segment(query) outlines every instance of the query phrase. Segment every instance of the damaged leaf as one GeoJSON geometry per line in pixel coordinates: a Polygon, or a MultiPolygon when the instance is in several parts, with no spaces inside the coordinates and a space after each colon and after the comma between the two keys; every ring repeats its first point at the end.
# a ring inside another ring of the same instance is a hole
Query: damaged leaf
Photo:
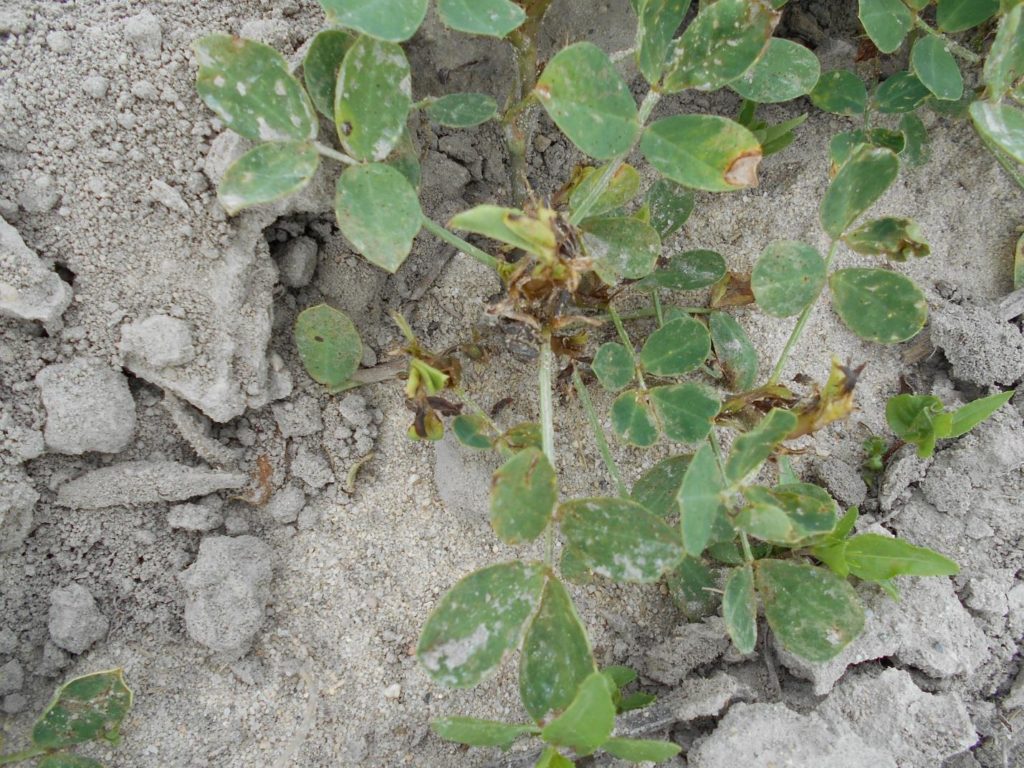
{"type": "Polygon", "coordinates": [[[401,47],[394,43],[377,40],[365,36],[360,38],[348,49],[338,74],[333,115],[341,144],[354,158],[364,161],[381,161],[386,159],[402,138],[411,106],[411,74],[409,64],[401,47]]]}
{"type": "Polygon", "coordinates": [[[270,142],[261,144],[245,153],[228,167],[218,186],[217,193],[218,200],[230,216],[245,208],[278,200],[305,187],[319,168],[319,156],[314,146],[307,142],[270,142]]]}
{"type": "Polygon", "coordinates": [[[815,249],[802,243],[793,241],[779,241],[769,245],[757,261],[751,275],[751,287],[758,304],[766,313],[778,317],[787,317],[798,314],[817,299],[825,283],[826,269],[824,261],[815,249]]]}
{"type": "Polygon", "coordinates": [[[359,366],[362,355],[362,344],[357,330],[346,314],[325,304],[320,304],[302,311],[296,319],[294,335],[300,359],[311,378],[329,389],[338,389],[347,384],[359,366]]]}
{"type": "Polygon", "coordinates": [[[658,438],[658,430],[649,404],[644,393],[634,389],[625,392],[618,396],[612,404],[611,413],[611,420],[613,429],[618,436],[627,443],[640,447],[648,447],[655,444],[658,438]]]}
{"type": "Polygon", "coordinates": [[[755,647],[757,638],[757,612],[752,567],[748,564],[732,570],[726,582],[722,603],[722,611],[726,629],[735,647],[744,655],[752,653],[755,647]]]}
{"type": "Polygon", "coordinates": [[[670,257],[666,265],[655,270],[638,283],[638,287],[649,288],[655,287],[681,291],[699,290],[713,285],[726,275],[726,262],[720,254],[712,250],[698,249],[676,254],[670,257]]]}
{"type": "Polygon", "coordinates": [[[706,360],[711,350],[711,340],[707,329],[701,322],[689,317],[681,317],[667,323],[649,336],[640,353],[639,360],[645,371],[655,376],[675,376],[684,374],[696,369],[706,360]]]}
{"type": "Polygon", "coordinates": [[[424,20],[428,5],[427,0],[374,0],[370,3],[363,0],[318,0],[326,12],[328,24],[350,28],[375,38],[391,42],[402,42],[412,37],[424,20]]]}
{"type": "Polygon", "coordinates": [[[723,192],[757,186],[757,169],[762,156],[761,146],[752,133],[741,125],[726,118],[709,115],[682,115],[658,120],[645,129],[640,147],[647,160],[666,177],[685,186],[708,191],[723,192]]]}
{"type": "Polygon", "coordinates": [[[729,314],[721,312],[714,312],[708,317],[714,351],[728,387],[732,391],[745,391],[755,384],[759,368],[759,357],[756,349],[739,322],[729,314]]]}
{"type": "Polygon", "coordinates": [[[729,83],[729,87],[745,99],[763,104],[789,101],[811,93],[818,81],[820,74],[820,64],[816,55],[805,47],[795,42],[780,38],[771,38],[762,57],[742,75],[729,83]]]}
{"type": "Polygon", "coordinates": [[[500,539],[508,544],[518,544],[533,540],[543,532],[549,522],[558,497],[558,488],[554,470],[543,452],[535,448],[528,448],[516,454],[493,474],[491,489],[490,515],[492,526],[500,539]]]}
{"type": "Polygon", "coordinates": [[[485,94],[475,93],[459,93],[444,96],[431,100],[425,111],[432,121],[440,125],[459,128],[466,128],[476,126],[497,117],[498,107],[496,101],[491,97],[485,94]]]}
{"type": "Polygon", "coordinates": [[[884,217],[866,223],[844,237],[844,241],[850,249],[860,254],[885,256],[895,261],[904,262],[910,257],[921,258],[930,255],[930,247],[924,240],[917,224],[910,219],[893,217],[884,217]]]}
{"type": "Polygon", "coordinates": [[[526,13],[522,8],[508,0],[438,0],[437,5],[438,14],[445,25],[453,29],[463,32],[499,38],[503,38],[522,24],[526,19],[526,13]]]}
{"type": "Polygon", "coordinates": [[[849,268],[836,271],[829,277],[833,307],[846,325],[860,337],[886,344],[898,343],[910,339],[922,329],[927,318],[927,303],[923,294],[908,278],[896,273],[879,269],[849,268]]]}
{"type": "Polygon", "coordinates": [[[469,717],[445,717],[432,720],[431,728],[437,735],[446,740],[471,746],[486,747],[499,747],[503,750],[508,750],[517,738],[526,734],[539,734],[540,728],[531,724],[511,724],[469,717]]]}
{"type": "Polygon", "coordinates": [[[120,727],[133,702],[133,695],[125,683],[121,668],[74,678],[58,688],[49,704],[34,724],[31,735],[31,742],[34,747],[46,750],[56,750],[91,741],[105,741],[116,746],[120,741],[120,727]]]}
{"type": "Polygon", "coordinates": [[[335,93],[338,73],[346,53],[355,41],[355,36],[345,30],[323,30],[315,36],[303,61],[303,78],[310,97],[318,111],[325,116],[333,120],[334,116],[335,93]]]}

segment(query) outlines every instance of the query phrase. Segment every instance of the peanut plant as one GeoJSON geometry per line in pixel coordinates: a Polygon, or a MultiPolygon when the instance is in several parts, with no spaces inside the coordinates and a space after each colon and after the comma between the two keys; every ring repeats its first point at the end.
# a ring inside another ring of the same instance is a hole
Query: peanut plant
{"type": "MultiPolygon", "coordinates": [[[[879,533],[856,533],[857,509],[842,510],[825,489],[800,480],[789,465],[786,442],[815,433],[852,412],[859,367],[834,361],[827,381],[802,398],[782,382],[786,364],[826,286],[838,318],[860,338],[891,345],[915,337],[927,320],[926,298],[913,282],[890,267],[837,266],[845,250],[895,263],[928,256],[930,248],[914,221],[891,216],[863,219],[906,167],[924,161],[927,136],[915,109],[959,105],[1010,172],[1022,158],[1021,112],[1003,100],[1019,99],[1024,54],[1019,3],[938,0],[936,29],[924,21],[928,1],[861,0],[859,17],[880,52],[894,53],[911,37],[911,68],[869,90],[853,71],[822,72],[813,51],[773,35],[785,0],[716,0],[692,9],[689,0],[637,0],[636,66],[647,86],[638,102],[608,54],[586,41],[566,46],[539,69],[535,41],[547,0],[437,0],[437,15],[453,30],[509,39],[517,55],[512,101],[502,110],[485,94],[449,94],[413,102],[409,66],[401,46],[423,22],[428,0],[321,0],[330,26],[311,42],[298,80],[279,53],[258,43],[216,34],[197,42],[199,93],[227,127],[259,143],[226,171],[218,197],[229,212],[281,198],[308,183],[324,158],[343,164],[334,201],[338,225],[354,249],[375,265],[395,272],[423,229],[496,271],[505,290],[490,310],[498,322],[522,328],[537,351],[539,420],[502,427],[465,392],[459,351],[430,351],[399,316],[409,362],[405,392],[413,416],[410,438],[436,440],[448,429],[469,448],[498,451],[505,460],[492,479],[489,507],[494,534],[509,546],[543,541],[543,557],[498,563],[467,575],[439,600],[421,633],[417,657],[434,681],[457,688],[478,685],[512,652],[519,650],[519,693],[529,721],[509,724],[456,716],[434,721],[437,734],[468,745],[508,747],[521,736],[537,736],[545,745],[538,766],[563,767],[599,750],[633,762],[666,760],[680,752],[675,743],[614,737],[616,714],[650,702],[648,695],[622,692],[636,674],[622,667],[599,669],[567,584],[596,577],[639,584],[664,580],[689,619],[720,610],[733,643],[745,655],[756,649],[759,612],[784,648],[813,662],[830,660],[863,630],[864,612],[850,579],[896,593],[895,577],[955,575],[957,564],[937,553],[879,533]],[[757,118],[758,105],[808,97],[818,109],[863,119],[863,127],[837,135],[830,144],[830,181],[820,205],[820,225],[830,244],[825,256],[804,242],[768,242],[749,276],[730,272],[723,256],[712,250],[664,251],[694,210],[693,190],[724,193],[754,187],[762,158],[787,147],[806,114],[773,126],[757,118]],[[486,203],[460,213],[444,226],[423,214],[417,195],[419,165],[407,118],[418,109],[435,123],[460,128],[500,119],[509,151],[515,208],[486,203]],[[572,384],[617,494],[613,496],[560,500],[553,411],[555,374],[572,384]],[[593,165],[581,168],[552,202],[528,195],[524,160],[530,113],[540,108],[593,165]],[[666,441],[687,446],[629,485],[613,457],[585,376],[615,396],[608,416],[614,438],[640,448],[666,441]],[[767,379],[759,382],[760,355],[729,308],[748,305],[795,324],[767,379]],[[735,118],[709,114],[651,115],[667,94],[725,89],[743,100],[735,118]],[[978,99],[966,104],[957,56],[972,66],[982,57],[950,36],[995,27],[978,99]],[[711,289],[707,307],[664,305],[673,292],[711,289]],[[642,193],[641,172],[626,161],[637,153],[657,177],[642,193]],[[335,139],[321,143],[317,111],[334,125],[335,139]],[[455,233],[469,233],[495,245],[487,251],[455,233]],[[735,433],[726,452],[720,433],[735,433]],[[618,337],[598,344],[607,327],[618,337]]],[[[336,392],[350,386],[362,352],[356,329],[344,314],[323,304],[301,312],[294,331],[300,356],[312,378],[336,392]]],[[[960,436],[1010,399],[1002,392],[949,414],[930,396],[899,396],[889,403],[888,420],[898,438],[932,451],[936,440],[960,436]]]]}
{"type": "Polygon", "coordinates": [[[92,741],[103,741],[115,746],[121,742],[120,726],[132,705],[133,696],[124,681],[121,669],[89,674],[70,680],[57,690],[52,700],[37,720],[31,732],[31,745],[23,750],[0,755],[0,766],[38,759],[37,768],[103,768],[100,761],[68,751],[73,747],[92,741]]]}

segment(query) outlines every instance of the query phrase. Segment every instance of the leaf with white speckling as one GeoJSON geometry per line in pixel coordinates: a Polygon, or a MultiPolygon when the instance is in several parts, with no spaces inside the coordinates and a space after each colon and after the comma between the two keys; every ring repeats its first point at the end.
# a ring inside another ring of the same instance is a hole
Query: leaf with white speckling
{"type": "Polygon", "coordinates": [[[232,215],[247,207],[274,201],[287,196],[301,189],[311,180],[319,165],[319,156],[315,148],[309,142],[269,142],[258,146],[247,152],[229,166],[219,184],[217,192],[218,200],[228,213],[232,215]]]}
{"type": "Polygon", "coordinates": [[[486,567],[463,578],[444,595],[429,617],[420,638],[417,655],[425,670],[436,682],[456,688],[466,688],[477,684],[500,664],[506,654],[518,647],[522,638],[524,626],[539,604],[545,581],[545,566],[538,562],[509,562],[486,567]]]}
{"type": "Polygon", "coordinates": [[[201,98],[224,122],[227,127],[244,137],[260,141],[300,141],[316,138],[317,128],[313,105],[297,79],[292,76],[282,55],[268,45],[228,35],[213,34],[199,40],[193,45],[199,64],[196,87],[201,98]]]}

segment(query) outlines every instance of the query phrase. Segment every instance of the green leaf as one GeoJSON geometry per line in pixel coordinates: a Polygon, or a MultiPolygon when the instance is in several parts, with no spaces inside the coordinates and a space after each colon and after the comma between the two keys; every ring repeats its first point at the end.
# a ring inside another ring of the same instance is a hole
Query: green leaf
{"type": "Polygon", "coordinates": [[[910,112],[916,109],[930,97],[931,93],[918,77],[908,72],[900,72],[888,78],[875,89],[872,100],[876,109],[883,114],[894,114],[910,112]]]}
{"type": "Polygon", "coordinates": [[[658,699],[655,695],[640,691],[628,694],[622,697],[617,708],[620,713],[641,709],[648,706],[658,699]]]}
{"type": "Polygon", "coordinates": [[[665,458],[645,473],[634,483],[630,496],[648,511],[661,517],[667,517],[679,512],[677,498],[684,476],[692,457],[684,454],[665,458]]]}
{"type": "Polygon", "coordinates": [[[604,750],[615,757],[635,763],[644,762],[661,762],[669,759],[680,753],[682,748],[675,743],[664,741],[640,739],[610,738],[601,746],[604,750]]]}
{"type": "Polygon", "coordinates": [[[587,634],[566,589],[557,579],[551,578],[546,585],[540,606],[528,629],[521,654],[519,685],[521,702],[537,723],[548,722],[565,711],[572,703],[583,681],[596,670],[587,634]]]}
{"type": "Polygon", "coordinates": [[[664,92],[671,93],[690,88],[707,91],[715,90],[741,76],[762,54],[780,17],[768,4],[759,0],[718,0],[712,4],[704,4],[696,18],[687,28],[676,44],[663,83],[664,92]]]}
{"type": "Polygon", "coordinates": [[[525,422],[514,426],[501,435],[495,443],[500,450],[512,453],[531,447],[542,449],[542,439],[540,425],[535,422],[525,422]]]}
{"type": "Polygon", "coordinates": [[[724,483],[715,450],[708,444],[704,444],[694,456],[684,476],[678,496],[679,507],[681,512],[680,524],[683,544],[687,555],[698,558],[712,538],[717,521],[726,515],[723,501],[724,483]]]}
{"type": "Polygon", "coordinates": [[[727,631],[735,647],[743,654],[751,654],[755,648],[757,637],[757,613],[752,568],[747,564],[731,571],[726,583],[722,604],[723,617],[727,631]]]}
{"type": "Polygon", "coordinates": [[[797,417],[790,411],[774,408],[752,429],[734,440],[725,468],[725,475],[730,483],[737,484],[760,467],[776,448],[797,425],[797,417]]]}
{"type": "Polygon", "coordinates": [[[691,4],[691,0],[642,0],[637,7],[638,19],[636,53],[638,67],[648,83],[654,85],[660,80],[666,66],[669,52],[672,47],[674,35],[682,23],[691,4]]]}
{"type": "Polygon", "coordinates": [[[558,497],[557,480],[553,469],[545,454],[536,448],[527,448],[512,457],[494,473],[492,480],[490,510],[491,522],[497,536],[504,542],[512,545],[534,540],[548,525],[558,497]]]}
{"type": "Polygon", "coordinates": [[[798,314],[817,299],[825,283],[826,269],[824,261],[815,249],[802,243],[794,241],[777,241],[768,246],[757,261],[751,275],[751,287],[758,305],[768,314],[778,317],[788,317],[798,314]]]}
{"type": "Polygon", "coordinates": [[[990,18],[998,12],[1000,8],[999,0],[937,0],[936,21],[939,29],[946,33],[960,32],[977,26],[990,18]]]}
{"type": "Polygon", "coordinates": [[[793,41],[772,37],[763,56],[741,76],[729,83],[729,87],[744,98],[759,103],[775,103],[789,101],[811,93],[817,83],[821,73],[820,64],[816,55],[805,47],[793,41]]]}
{"type": "Polygon", "coordinates": [[[415,190],[400,172],[389,166],[380,163],[348,167],[338,179],[335,201],[335,210],[339,227],[354,249],[372,263],[390,272],[395,272],[409,254],[414,238],[419,231],[422,214],[415,190]]]}
{"type": "Polygon", "coordinates": [[[125,683],[121,668],[74,678],[60,687],[33,726],[31,740],[33,746],[44,750],[56,750],[91,741],[106,741],[115,745],[119,743],[121,723],[132,706],[133,695],[125,683]]]}
{"type": "Polygon", "coordinates": [[[847,116],[863,115],[867,107],[867,90],[862,80],[853,72],[846,70],[835,70],[822,74],[810,95],[812,103],[820,109],[835,114],[847,116]]]}
{"type": "Polygon", "coordinates": [[[841,168],[829,187],[821,203],[820,216],[824,230],[834,239],[840,238],[851,224],[880,198],[895,180],[899,170],[899,163],[895,153],[885,149],[863,146],[854,151],[853,155],[841,168]]]}
{"type": "Polygon", "coordinates": [[[639,360],[645,370],[655,376],[673,376],[685,374],[700,367],[708,357],[711,347],[710,335],[707,329],[701,322],[689,317],[683,317],[670,321],[649,336],[640,353],[639,360]]]}
{"type": "Polygon", "coordinates": [[[573,144],[586,154],[598,159],[609,159],[628,150],[632,145],[639,129],[638,110],[628,87],[606,54],[592,43],[583,42],[566,47],[554,56],[547,65],[534,91],[551,118],[573,144]]]}
{"type": "Polygon", "coordinates": [[[230,216],[245,208],[274,201],[287,196],[301,189],[311,180],[319,165],[319,156],[314,146],[307,142],[272,142],[261,144],[245,153],[228,167],[218,187],[217,198],[230,216]]]}
{"type": "Polygon", "coordinates": [[[882,53],[891,53],[897,50],[913,25],[914,15],[900,0],[859,0],[859,17],[868,35],[882,53]]]}
{"type": "Polygon", "coordinates": [[[693,192],[685,187],[668,179],[660,178],[655,181],[647,192],[645,203],[649,217],[649,223],[655,228],[663,242],[682,227],[691,215],[695,204],[693,192]]]}
{"type": "Polygon", "coordinates": [[[91,758],[69,753],[59,753],[45,757],[42,761],[38,763],[37,768],[103,768],[102,763],[91,758]]]}
{"type": "Polygon", "coordinates": [[[698,558],[686,556],[675,569],[666,575],[666,583],[676,605],[688,621],[696,621],[711,614],[714,608],[716,581],[709,568],[698,558]]]}
{"type": "Polygon", "coordinates": [[[628,685],[637,679],[637,674],[632,668],[622,665],[612,665],[601,670],[611,681],[614,685],[616,689],[620,690],[628,685]]]}
{"type": "Polygon", "coordinates": [[[868,132],[860,129],[851,131],[841,132],[833,136],[829,142],[829,154],[833,169],[837,170],[849,160],[855,149],[862,145],[871,143],[868,132]]]}
{"type": "Polygon", "coordinates": [[[735,525],[756,538],[775,544],[793,546],[815,537],[830,533],[837,523],[837,508],[834,501],[825,490],[812,484],[803,483],[782,484],[773,489],[756,486],[745,489],[744,494],[750,504],[737,515],[735,525]]]}
{"type": "MultiPolygon", "coordinates": [[[[613,174],[606,188],[599,195],[589,209],[589,217],[596,217],[626,205],[638,194],[640,183],[640,175],[633,166],[623,163],[613,174]]],[[[607,166],[599,168],[588,168],[580,181],[572,191],[569,202],[570,211],[576,211],[582,202],[590,197],[607,166]]]]}
{"type": "Polygon", "coordinates": [[[620,390],[633,380],[635,373],[635,364],[632,354],[621,344],[614,342],[609,342],[602,345],[597,351],[592,363],[592,369],[603,387],[607,390],[613,392],[620,390]]]}
{"type": "Polygon", "coordinates": [[[274,49],[261,43],[229,35],[215,34],[200,39],[193,45],[199,64],[196,88],[204,103],[217,114],[228,128],[247,138],[260,141],[301,141],[314,139],[317,134],[316,118],[311,102],[300,84],[290,73],[285,59],[274,49]]]}
{"type": "Polygon", "coordinates": [[[588,756],[608,740],[614,727],[615,709],[612,698],[612,685],[601,672],[595,672],[583,681],[573,702],[560,716],[546,725],[541,732],[542,739],[552,745],[571,748],[580,756],[588,756]]]}
{"type": "Polygon", "coordinates": [[[1016,390],[1010,390],[977,399],[955,410],[951,415],[951,421],[949,433],[940,437],[956,438],[965,434],[997,411],[1015,395],[1016,390]]]}
{"type": "Polygon", "coordinates": [[[385,162],[391,167],[400,172],[414,189],[418,189],[421,181],[421,169],[418,149],[413,141],[408,129],[406,129],[392,153],[385,162]]]}
{"type": "MultiPolygon", "coordinates": [[[[757,182],[757,168],[762,156],[760,144],[749,130],[729,119],[710,115],[680,115],[659,120],[651,124],[644,132],[640,145],[643,153],[652,166],[665,176],[685,186],[708,191],[730,191],[755,186],[757,182]]],[[[719,0],[712,8],[731,0],[719,0]]]]}
{"type": "Polygon", "coordinates": [[[503,38],[526,21],[526,14],[522,8],[508,0],[438,0],[437,6],[439,15],[444,24],[453,29],[468,33],[503,38]]]}
{"type": "Polygon", "coordinates": [[[516,739],[525,734],[536,734],[540,732],[539,728],[531,724],[512,724],[469,717],[454,716],[439,718],[431,721],[431,728],[438,736],[449,741],[479,747],[499,747],[503,750],[508,750],[516,739]]]}
{"type": "Polygon", "coordinates": [[[480,205],[455,215],[449,223],[450,228],[476,233],[537,255],[543,255],[556,247],[554,235],[549,230],[543,238],[539,239],[540,232],[528,232],[521,227],[510,227],[510,223],[526,218],[526,214],[521,210],[490,205],[480,205]]]}
{"type": "Polygon", "coordinates": [[[440,600],[430,615],[420,637],[417,656],[431,678],[441,684],[457,688],[466,688],[477,684],[501,662],[505,654],[518,646],[523,634],[524,625],[539,604],[545,581],[546,566],[539,562],[510,562],[490,566],[469,574],[452,587],[440,600]]]}
{"type": "Polygon", "coordinates": [[[406,122],[411,106],[411,71],[403,50],[397,44],[361,36],[348,50],[338,73],[334,107],[334,119],[342,145],[354,158],[365,161],[380,161],[385,159],[398,144],[406,128],[406,122]]]}
{"type": "Polygon", "coordinates": [[[918,455],[922,458],[927,458],[933,454],[941,426],[937,421],[943,421],[944,407],[940,399],[929,395],[902,394],[890,398],[886,406],[886,419],[894,434],[901,439],[918,447],[918,455]]]}
{"type": "Polygon", "coordinates": [[[312,379],[330,389],[338,389],[346,385],[359,366],[362,355],[362,344],[357,330],[346,314],[325,304],[320,304],[303,310],[297,317],[294,332],[298,353],[305,369],[312,379]]]}
{"type": "Polygon", "coordinates": [[[951,101],[959,100],[963,96],[964,82],[958,65],[943,39],[930,35],[926,35],[913,44],[911,59],[914,71],[918,78],[933,95],[940,99],[951,101]]]}
{"type": "Polygon", "coordinates": [[[850,584],[828,571],[814,566],[789,561],[763,560],[754,564],[757,589],[765,606],[765,615],[770,626],[785,648],[796,655],[811,662],[825,662],[836,656],[853,638],[860,634],[864,624],[864,613],[850,584]]]}
{"type": "Polygon", "coordinates": [[[578,550],[587,566],[596,574],[620,582],[653,582],[678,564],[682,557],[677,535],[670,526],[632,500],[616,498],[591,498],[573,500],[560,505],[558,514],[562,532],[569,544],[578,550]]]}
{"type": "Polygon", "coordinates": [[[541,756],[538,762],[536,763],[535,768],[573,768],[576,764],[563,756],[553,747],[548,747],[541,756]]]}
{"type": "Polygon", "coordinates": [[[975,127],[982,135],[990,140],[1001,150],[1018,162],[1024,164],[1024,111],[1008,105],[977,101],[970,106],[970,114],[975,127]]]}
{"type": "Polygon", "coordinates": [[[917,224],[909,219],[893,217],[883,217],[864,224],[843,238],[848,247],[860,254],[885,256],[895,261],[904,262],[911,256],[919,258],[930,255],[930,247],[924,240],[917,224]]]}
{"type": "Polygon", "coordinates": [[[478,414],[460,414],[451,422],[452,431],[461,444],[470,448],[481,450],[489,449],[494,445],[490,435],[490,429],[486,420],[478,414]]]}
{"type": "Polygon", "coordinates": [[[755,384],[759,368],[759,360],[757,351],[747,334],[737,320],[727,313],[716,312],[709,315],[709,323],[714,350],[725,378],[726,384],[731,391],[740,392],[748,390],[755,384]]]}
{"type": "Polygon", "coordinates": [[[808,115],[805,113],[776,125],[767,125],[752,132],[761,144],[764,158],[781,151],[790,145],[795,139],[794,130],[807,120],[808,115]]]}
{"type": "Polygon", "coordinates": [[[861,338],[888,344],[905,341],[913,337],[922,329],[927,318],[927,303],[923,294],[912,281],[900,274],[879,269],[849,268],[835,271],[829,279],[833,307],[845,324],[861,338]]]}
{"type": "Polygon", "coordinates": [[[815,545],[810,548],[810,554],[823,563],[833,572],[840,577],[845,579],[849,574],[849,566],[846,561],[845,555],[846,541],[837,541],[833,542],[815,545]]]}
{"type": "Polygon", "coordinates": [[[988,87],[989,95],[995,99],[1001,98],[1024,74],[1024,4],[1019,4],[1006,13],[999,23],[995,39],[985,60],[983,75],[983,80],[988,87]]]}
{"type": "Polygon", "coordinates": [[[659,419],[664,433],[669,439],[677,442],[694,443],[701,441],[710,433],[714,420],[721,408],[721,403],[711,390],[701,384],[690,382],[680,384],[657,387],[650,390],[650,397],[655,413],[659,419]]]}
{"type": "Polygon", "coordinates": [[[647,447],[653,445],[658,440],[658,430],[649,405],[643,393],[637,390],[631,389],[618,396],[612,404],[611,413],[611,420],[613,429],[618,436],[627,443],[641,447],[647,447]]]}
{"type": "Polygon", "coordinates": [[[665,267],[657,269],[639,282],[638,286],[642,288],[663,288],[682,291],[698,290],[715,284],[725,276],[727,270],[725,260],[719,253],[710,250],[698,249],[673,255],[665,267]]]}
{"type": "Polygon", "coordinates": [[[927,160],[929,155],[927,130],[919,117],[913,113],[907,113],[901,119],[900,128],[904,138],[904,149],[900,154],[911,167],[922,166],[927,160]]]}
{"type": "Polygon", "coordinates": [[[354,35],[344,30],[323,30],[316,35],[310,45],[303,62],[303,76],[307,91],[317,110],[327,117],[333,120],[334,114],[335,92],[339,69],[346,53],[356,39],[354,35]]]}
{"type": "Polygon", "coordinates": [[[402,42],[412,37],[424,20],[428,5],[427,0],[319,0],[326,13],[328,25],[340,26],[356,30],[378,39],[393,42],[402,42]]]}
{"type": "Polygon", "coordinates": [[[497,117],[498,107],[496,101],[489,95],[478,93],[459,93],[444,96],[430,101],[426,108],[426,112],[432,121],[441,125],[459,128],[466,128],[475,126],[497,117]]]}
{"type": "Polygon", "coordinates": [[[594,269],[605,283],[613,284],[620,279],[637,279],[648,275],[653,269],[661,252],[661,242],[656,231],[649,225],[633,217],[589,218],[583,224],[583,238],[587,251],[594,263],[594,269]]]}
{"type": "Polygon", "coordinates": [[[852,537],[847,543],[845,553],[850,572],[859,578],[871,581],[881,581],[903,575],[918,576],[950,576],[959,573],[959,567],[955,562],[932,550],[910,544],[904,541],[877,534],[867,533],[852,537]]]}

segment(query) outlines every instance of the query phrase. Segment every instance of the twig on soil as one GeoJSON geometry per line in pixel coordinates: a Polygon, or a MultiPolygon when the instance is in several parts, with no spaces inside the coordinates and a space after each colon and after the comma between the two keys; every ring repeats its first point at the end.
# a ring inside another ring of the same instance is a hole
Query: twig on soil
{"type": "Polygon", "coordinates": [[[769,686],[774,696],[775,701],[782,701],[782,690],[774,658],[771,647],[771,630],[766,627],[761,640],[761,649],[767,674],[769,686]]]}
{"type": "Polygon", "coordinates": [[[302,719],[295,733],[286,745],[282,753],[273,763],[273,768],[289,768],[293,763],[301,747],[314,727],[319,703],[319,692],[312,666],[312,662],[307,650],[298,640],[293,638],[300,655],[304,660],[298,674],[306,687],[307,693],[307,699],[302,719]]]}

